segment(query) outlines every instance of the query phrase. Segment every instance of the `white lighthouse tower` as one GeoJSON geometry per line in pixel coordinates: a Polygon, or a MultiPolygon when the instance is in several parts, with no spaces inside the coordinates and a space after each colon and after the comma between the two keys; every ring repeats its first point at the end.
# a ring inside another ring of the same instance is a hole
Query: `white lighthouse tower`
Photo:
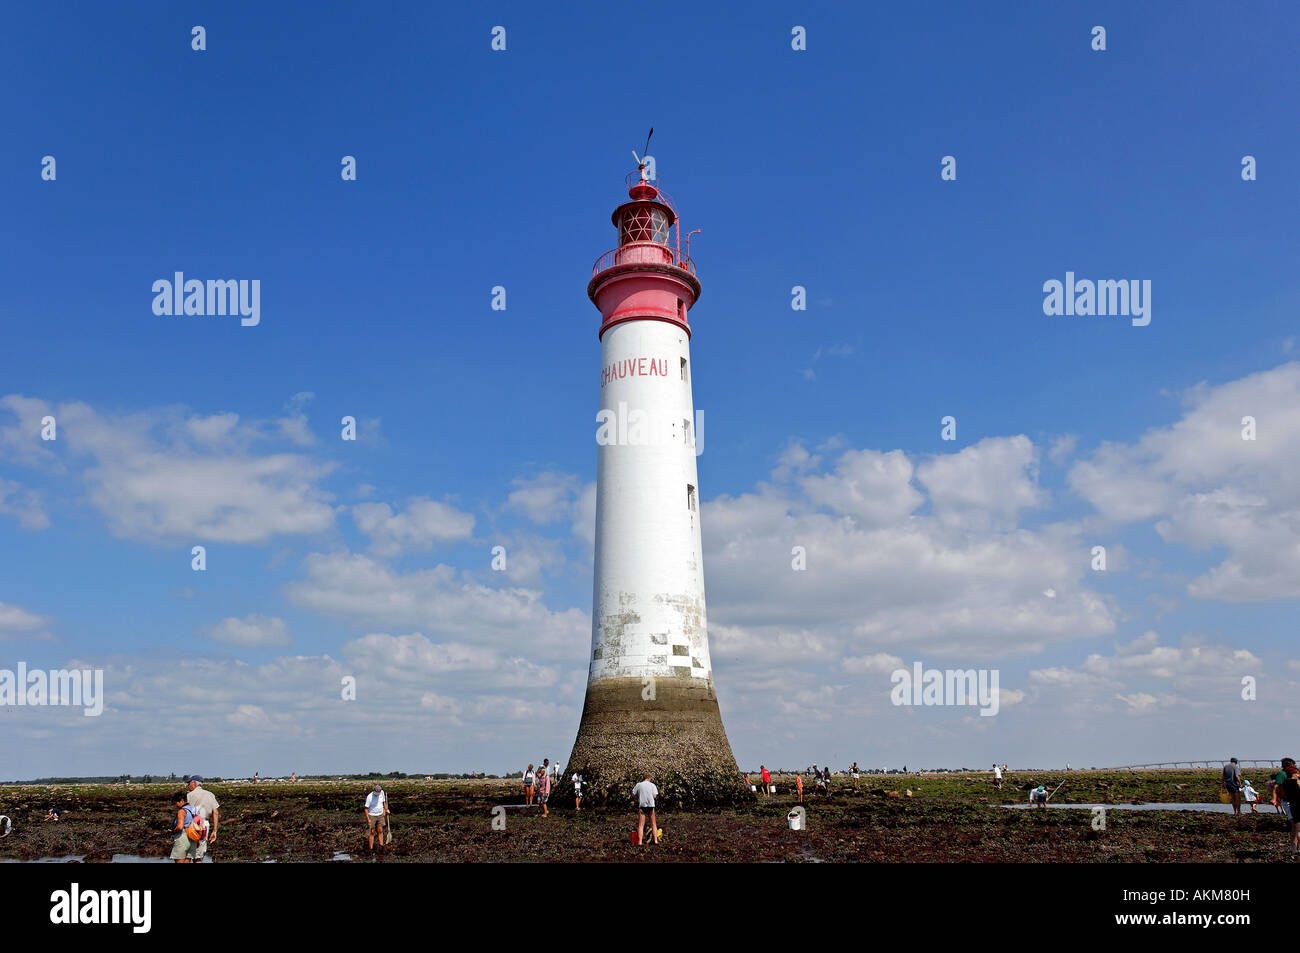
{"type": "Polygon", "coordinates": [[[671,199],[649,180],[644,164],[628,177],[630,199],[612,212],[620,244],[597,260],[587,293],[601,313],[597,485],[592,641],[585,705],[564,788],[575,770],[583,774],[586,798],[626,797],[632,785],[650,771],[668,804],[728,804],[748,797],[723,727],[714,687],[708,643],[702,553],[688,312],[699,298],[702,289],[689,254],[682,254],[678,217],[671,199]]]}

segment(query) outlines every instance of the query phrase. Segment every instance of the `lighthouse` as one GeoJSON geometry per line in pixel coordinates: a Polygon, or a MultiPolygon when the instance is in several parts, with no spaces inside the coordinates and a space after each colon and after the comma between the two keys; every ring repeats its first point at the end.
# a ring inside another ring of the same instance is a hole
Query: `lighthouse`
{"type": "Polygon", "coordinates": [[[741,777],[725,733],[715,691],[708,643],[700,520],[700,494],[688,314],[702,294],[688,245],[684,253],[677,210],[642,164],[627,177],[628,199],[611,213],[619,245],[596,260],[586,293],[601,315],[598,335],[601,348],[597,426],[597,489],[591,650],[583,714],[559,794],[571,791],[573,772],[583,775],[584,801],[626,803],[633,785],[650,772],[666,805],[683,806],[734,803],[753,797],[741,777]]]}

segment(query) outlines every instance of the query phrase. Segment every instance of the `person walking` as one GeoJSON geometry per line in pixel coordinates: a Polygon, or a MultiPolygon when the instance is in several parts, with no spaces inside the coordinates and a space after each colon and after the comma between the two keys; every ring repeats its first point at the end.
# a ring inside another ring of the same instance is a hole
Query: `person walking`
{"type": "Polygon", "coordinates": [[[219,803],[214,795],[202,787],[203,778],[197,775],[193,775],[187,778],[187,803],[197,809],[209,827],[208,836],[198,844],[194,860],[198,864],[206,855],[210,847],[215,844],[219,825],[219,803]]]}
{"type": "Polygon", "coordinates": [[[1287,797],[1286,782],[1289,776],[1287,769],[1295,764],[1294,759],[1284,757],[1281,761],[1281,768],[1275,777],[1276,784],[1275,792],[1280,813],[1284,814],[1289,821],[1294,819],[1293,806],[1287,797]]]}
{"type": "Polygon", "coordinates": [[[1243,777],[1242,782],[1242,794],[1244,802],[1250,806],[1250,813],[1258,813],[1258,806],[1259,796],[1258,792],[1254,789],[1249,780],[1243,777]]]}
{"type": "Polygon", "coordinates": [[[373,854],[376,831],[378,831],[381,854],[385,845],[385,837],[390,811],[387,797],[380,784],[375,784],[372,790],[367,796],[365,802],[365,810],[368,834],[368,849],[373,854]]]}
{"type": "Polygon", "coordinates": [[[1300,770],[1294,760],[1288,758],[1283,761],[1286,778],[1282,786],[1285,799],[1289,809],[1289,815],[1291,822],[1290,830],[1291,854],[1293,858],[1300,854],[1300,819],[1300,785],[1300,770]]]}
{"type": "Polygon", "coordinates": [[[659,842],[659,832],[657,821],[655,804],[658,790],[651,780],[651,773],[647,771],[643,780],[633,787],[632,795],[637,799],[638,809],[638,820],[637,843],[642,846],[646,844],[644,830],[648,813],[653,841],[656,846],[659,842]]]}
{"type": "Polygon", "coordinates": [[[544,762],[544,768],[540,773],[538,779],[538,802],[541,806],[543,811],[543,817],[549,817],[548,803],[551,790],[552,779],[549,771],[544,762]]]}
{"type": "Polygon", "coordinates": [[[803,791],[803,782],[802,773],[796,773],[796,782],[797,803],[802,803],[803,791]]]}
{"type": "Polygon", "coordinates": [[[575,811],[580,811],[580,806],[582,798],[582,777],[580,773],[576,772],[572,776],[573,786],[574,784],[575,811]]]}
{"type": "Polygon", "coordinates": [[[204,833],[202,829],[203,822],[198,810],[187,803],[187,791],[183,789],[173,794],[172,801],[176,813],[173,831],[173,846],[169,857],[176,863],[192,863],[197,852],[198,844],[204,833]]]}
{"type": "Polygon", "coordinates": [[[995,790],[1000,792],[1003,782],[1002,768],[996,763],[993,765],[994,781],[995,790]]]}
{"type": "Polygon", "coordinates": [[[1240,817],[1241,813],[1241,773],[1237,758],[1233,757],[1223,769],[1223,785],[1230,797],[1234,814],[1240,817]]]}
{"type": "Polygon", "coordinates": [[[760,773],[763,789],[764,796],[770,796],[771,788],[770,784],[771,780],[770,772],[766,769],[765,765],[760,765],[760,773]]]}
{"type": "Polygon", "coordinates": [[[533,803],[536,780],[536,773],[533,764],[529,763],[523,777],[523,782],[525,797],[525,805],[530,807],[533,803]]]}

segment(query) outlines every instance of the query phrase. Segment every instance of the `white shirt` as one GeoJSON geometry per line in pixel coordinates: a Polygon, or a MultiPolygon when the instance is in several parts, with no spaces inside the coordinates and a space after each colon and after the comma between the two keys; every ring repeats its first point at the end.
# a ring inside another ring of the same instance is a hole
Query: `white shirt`
{"type": "Polygon", "coordinates": [[[1002,772],[1000,767],[995,765],[994,769],[995,779],[1002,779],[1002,772]]]}
{"type": "Polygon", "coordinates": [[[213,813],[219,809],[219,804],[213,794],[199,786],[187,794],[187,803],[199,811],[205,821],[211,819],[213,813]]]}
{"type": "Polygon", "coordinates": [[[373,816],[381,816],[384,812],[384,808],[386,801],[386,794],[382,793],[376,793],[372,791],[367,797],[365,804],[368,813],[373,816]]]}
{"type": "Polygon", "coordinates": [[[659,793],[656,786],[651,782],[647,780],[643,780],[633,787],[633,796],[638,797],[638,806],[642,808],[649,809],[655,807],[655,799],[659,793]]]}

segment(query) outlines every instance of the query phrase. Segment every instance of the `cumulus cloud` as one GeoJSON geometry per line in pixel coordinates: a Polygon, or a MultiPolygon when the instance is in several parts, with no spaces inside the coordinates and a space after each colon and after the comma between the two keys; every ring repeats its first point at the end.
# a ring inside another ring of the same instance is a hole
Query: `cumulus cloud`
{"type": "MultiPolygon", "coordinates": [[[[2,404],[17,415],[24,432],[44,415],[55,415],[66,456],[84,465],[80,471],[89,501],[100,511],[110,531],[119,537],[165,543],[195,540],[208,542],[261,543],[278,534],[315,534],[333,527],[332,497],[319,484],[334,467],[293,453],[259,454],[255,447],[267,438],[268,426],[257,422],[243,424],[235,414],[198,415],[179,409],[124,415],[100,412],[79,401],[52,406],[11,395],[2,404]]],[[[45,457],[29,448],[26,455],[38,465],[45,457]]]]}
{"type": "Polygon", "coordinates": [[[1026,437],[1000,441],[984,441],[945,460],[932,459],[917,469],[902,451],[845,450],[824,472],[816,472],[816,458],[785,453],[771,483],[739,496],[723,496],[705,503],[702,516],[712,625],[724,624],[737,633],[712,652],[717,657],[767,657],[779,641],[805,629],[814,634],[816,647],[828,656],[857,657],[904,648],[910,653],[1009,655],[1037,652],[1053,641],[1109,634],[1115,628],[1115,614],[1107,599],[1088,587],[1086,547],[1077,527],[1055,523],[1032,531],[1013,525],[1020,509],[1041,502],[1032,476],[1036,452],[1026,437]],[[927,499],[910,480],[913,472],[927,475],[935,512],[927,516],[916,512],[927,499]],[[807,569],[797,570],[798,547],[807,569]]]}
{"type": "Polygon", "coordinates": [[[1112,654],[1092,653],[1079,665],[1047,667],[1029,672],[1029,682],[1056,706],[1101,713],[1118,711],[1129,714],[1146,714],[1160,707],[1198,708],[1241,704],[1243,676],[1266,677],[1267,668],[1262,660],[1249,650],[1189,639],[1177,646],[1162,644],[1157,632],[1149,631],[1129,643],[1116,645],[1112,654]]]}
{"type": "Polygon", "coordinates": [[[528,520],[540,525],[546,525],[570,516],[575,495],[581,486],[575,475],[547,471],[528,478],[518,478],[513,481],[513,488],[506,501],[506,509],[522,513],[528,520]]]}
{"type": "Polygon", "coordinates": [[[432,500],[425,496],[409,500],[405,511],[396,512],[386,503],[362,503],[352,507],[353,518],[359,530],[369,538],[372,551],[383,556],[393,556],[405,551],[429,550],[436,544],[452,542],[470,538],[476,521],[473,515],[463,512],[448,504],[432,500]]]}
{"type": "Polygon", "coordinates": [[[1225,549],[1226,558],[1186,585],[1190,596],[1234,602],[1300,597],[1300,437],[1300,363],[1293,362],[1218,386],[1199,385],[1184,395],[1186,409],[1180,420],[1167,427],[1153,428],[1132,444],[1105,443],[1069,470],[1069,485],[1094,506],[1101,518],[1119,523],[1152,521],[1162,538],[1200,550],[1225,549]],[[1244,417],[1255,419],[1256,439],[1243,439],[1244,417]]]}
{"type": "Polygon", "coordinates": [[[873,526],[896,524],[914,511],[925,499],[912,485],[913,466],[904,453],[897,450],[885,454],[870,449],[843,453],[831,474],[805,476],[799,482],[810,502],[853,517],[862,525],[873,526]]]}
{"type": "Polygon", "coordinates": [[[549,471],[515,480],[503,510],[520,514],[540,527],[566,521],[573,536],[594,544],[596,489],[595,482],[584,483],[575,475],[549,471]]]}
{"type": "Polygon", "coordinates": [[[304,577],[286,587],[288,596],[296,604],[315,611],[367,625],[417,628],[445,640],[500,647],[513,646],[526,650],[531,657],[585,659],[590,636],[589,615],[576,609],[553,611],[546,606],[539,591],[517,587],[494,588],[473,581],[447,564],[404,574],[368,555],[347,553],[311,554],[303,562],[304,577]]]}
{"type": "Polygon", "coordinates": [[[1022,434],[1012,437],[989,437],[955,453],[932,456],[918,467],[917,478],[926,488],[934,512],[945,520],[966,525],[986,525],[991,522],[1014,523],[1024,510],[1043,506],[1045,495],[1038,485],[1039,452],[1031,440],[1022,434]]]}

